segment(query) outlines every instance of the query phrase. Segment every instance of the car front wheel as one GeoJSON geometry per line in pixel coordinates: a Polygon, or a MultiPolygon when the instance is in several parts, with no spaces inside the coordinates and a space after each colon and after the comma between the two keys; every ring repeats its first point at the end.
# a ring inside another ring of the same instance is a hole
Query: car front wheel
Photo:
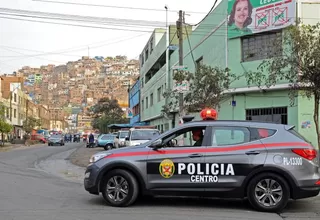
{"type": "Polygon", "coordinates": [[[104,148],[106,150],[111,150],[112,149],[112,145],[111,144],[107,144],[104,148]]]}
{"type": "Polygon", "coordinates": [[[276,174],[272,173],[264,173],[254,177],[250,182],[248,186],[248,199],[250,203],[253,207],[259,211],[270,212],[279,212],[285,208],[287,204],[290,197],[290,188],[286,180],[280,176],[276,174]]]}
{"type": "Polygon", "coordinates": [[[108,204],[112,206],[120,207],[124,207],[129,206],[136,201],[139,193],[139,190],[138,183],[135,177],[129,172],[124,170],[116,169],[107,174],[104,180],[104,182],[102,188],[102,193],[103,197],[107,203],[108,204]]]}

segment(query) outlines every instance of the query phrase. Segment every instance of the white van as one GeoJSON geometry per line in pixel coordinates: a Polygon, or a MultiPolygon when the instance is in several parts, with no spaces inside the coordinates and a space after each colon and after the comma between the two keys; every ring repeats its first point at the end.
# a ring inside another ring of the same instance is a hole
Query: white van
{"type": "Polygon", "coordinates": [[[125,138],[125,146],[134,146],[139,145],[153,139],[155,137],[160,135],[160,131],[154,128],[131,128],[129,131],[128,137],[125,138]]]}

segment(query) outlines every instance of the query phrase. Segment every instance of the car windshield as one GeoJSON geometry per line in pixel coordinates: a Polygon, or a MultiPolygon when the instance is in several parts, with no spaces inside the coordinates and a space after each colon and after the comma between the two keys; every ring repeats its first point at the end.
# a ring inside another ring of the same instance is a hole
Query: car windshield
{"type": "Polygon", "coordinates": [[[49,138],[54,139],[61,139],[63,137],[60,135],[53,135],[49,138]]]}
{"type": "Polygon", "coordinates": [[[128,131],[124,132],[120,132],[119,137],[120,138],[126,138],[124,137],[128,136],[128,131]]]}
{"type": "Polygon", "coordinates": [[[151,140],[156,136],[160,135],[159,131],[155,130],[136,130],[131,132],[131,140],[151,140]]]}

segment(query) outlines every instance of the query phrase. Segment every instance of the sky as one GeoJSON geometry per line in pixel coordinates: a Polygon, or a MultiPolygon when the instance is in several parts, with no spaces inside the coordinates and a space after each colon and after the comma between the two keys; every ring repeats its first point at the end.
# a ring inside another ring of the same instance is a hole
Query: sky
{"type": "MultiPolygon", "coordinates": [[[[182,10],[186,11],[186,23],[194,24],[198,22],[203,18],[213,5],[214,0],[200,0],[201,2],[190,0],[138,0],[134,1],[130,0],[119,0],[115,1],[97,0],[49,0],[50,2],[43,0],[0,0],[0,8],[5,8],[72,15],[91,16],[102,18],[109,18],[141,20],[140,25],[135,27],[129,27],[120,23],[115,26],[103,26],[110,29],[100,29],[94,28],[33,22],[22,20],[6,19],[9,17],[0,13],[0,74],[8,73],[9,74],[25,66],[38,67],[49,64],[62,65],[69,61],[77,60],[84,56],[109,56],[124,55],[131,59],[138,59],[140,54],[151,35],[151,32],[154,28],[165,27],[166,17],[165,5],[169,8],[168,19],[170,23],[174,23],[178,18],[178,10],[182,10]],[[101,5],[114,6],[121,6],[148,9],[159,9],[159,11],[103,7],[101,5]],[[147,26],[147,21],[156,21],[158,26],[147,26]],[[86,5],[66,4],[66,2],[96,5],[100,5],[95,7],[86,5]],[[117,28],[120,29],[129,29],[131,31],[113,30],[117,28]],[[64,3],[54,3],[59,1],[64,3]]],[[[70,23],[79,25],[94,26],[91,24],[68,21],[50,20],[52,22],[70,23]]],[[[35,20],[32,18],[18,18],[22,19],[35,20]]]]}

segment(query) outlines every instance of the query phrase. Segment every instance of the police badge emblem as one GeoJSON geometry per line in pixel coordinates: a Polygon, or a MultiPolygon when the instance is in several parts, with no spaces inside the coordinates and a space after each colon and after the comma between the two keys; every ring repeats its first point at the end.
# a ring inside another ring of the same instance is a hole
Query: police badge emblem
{"type": "Polygon", "coordinates": [[[170,159],[166,159],[162,161],[159,166],[159,171],[161,176],[165,178],[171,178],[174,174],[175,170],[175,166],[173,162],[174,161],[168,160],[170,159]]]}

